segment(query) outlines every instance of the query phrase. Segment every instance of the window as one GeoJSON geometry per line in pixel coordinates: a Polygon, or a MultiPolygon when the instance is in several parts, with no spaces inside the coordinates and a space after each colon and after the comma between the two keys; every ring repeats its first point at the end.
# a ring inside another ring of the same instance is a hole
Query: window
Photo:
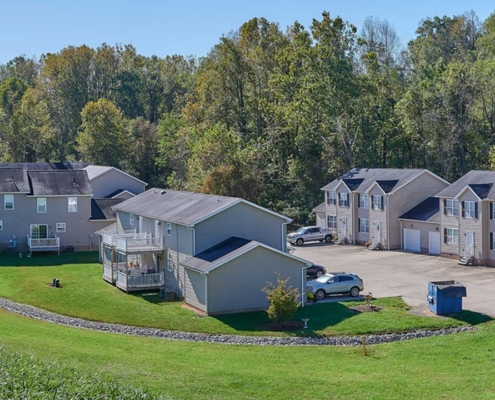
{"type": "Polygon", "coordinates": [[[383,196],[379,195],[372,195],[372,209],[375,210],[382,210],[383,208],[383,196]]]}
{"type": "Polygon", "coordinates": [[[62,233],[66,232],[66,223],[56,223],[56,232],[58,233],[62,233]]]}
{"type": "Polygon", "coordinates": [[[477,218],[477,202],[471,201],[467,201],[463,202],[463,218],[469,218],[473,219],[477,218]]]}
{"type": "Polygon", "coordinates": [[[494,250],[495,248],[494,237],[494,233],[492,232],[490,232],[490,250],[494,250]]]}
{"type": "Polygon", "coordinates": [[[77,212],[78,205],[78,201],[77,197],[69,197],[68,200],[68,211],[69,213],[73,213],[77,212]]]}
{"type": "Polygon", "coordinates": [[[172,231],[172,226],[170,222],[167,222],[167,235],[171,235],[172,231]]]}
{"type": "Polygon", "coordinates": [[[339,193],[339,206],[342,207],[348,207],[349,205],[348,197],[348,193],[339,193]]]}
{"type": "Polygon", "coordinates": [[[330,205],[336,205],[336,192],[327,192],[327,204],[330,205]]]}
{"type": "Polygon", "coordinates": [[[132,227],[134,224],[134,214],[129,214],[129,223],[132,227]]]}
{"type": "Polygon", "coordinates": [[[169,251],[168,253],[167,266],[168,271],[173,271],[173,260],[172,255],[169,251]]]}
{"type": "Polygon", "coordinates": [[[444,214],[448,216],[458,216],[458,201],[456,200],[446,199],[444,202],[444,214]]]}
{"type": "Polygon", "coordinates": [[[46,213],[47,211],[47,199],[45,198],[37,198],[37,212],[40,213],[46,213]]]}
{"type": "Polygon", "coordinates": [[[369,198],[368,194],[359,194],[359,208],[368,209],[369,207],[369,198]]]}
{"type": "Polygon", "coordinates": [[[458,244],[458,239],[459,235],[458,233],[458,229],[452,228],[445,228],[444,231],[444,243],[447,244],[454,244],[454,245],[458,244]]]}
{"type": "Polygon", "coordinates": [[[369,233],[369,219],[361,218],[359,220],[359,232],[362,233],[369,233]]]}
{"type": "Polygon", "coordinates": [[[14,195],[4,195],[4,209],[7,210],[13,210],[14,208],[14,195]]]}
{"type": "Polygon", "coordinates": [[[0,220],[0,230],[3,230],[3,222],[4,221],[0,220]]]}
{"type": "Polygon", "coordinates": [[[30,226],[30,231],[32,240],[33,239],[44,239],[48,238],[48,226],[46,225],[39,225],[35,224],[30,226]]]}
{"type": "Polygon", "coordinates": [[[328,215],[327,218],[327,228],[332,229],[337,229],[337,217],[334,215],[328,215]]]}

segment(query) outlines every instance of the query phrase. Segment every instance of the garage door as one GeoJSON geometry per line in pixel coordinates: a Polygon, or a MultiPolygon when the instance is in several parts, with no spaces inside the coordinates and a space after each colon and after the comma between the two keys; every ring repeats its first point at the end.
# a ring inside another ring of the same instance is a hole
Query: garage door
{"type": "Polygon", "coordinates": [[[440,255],[441,250],[440,247],[441,242],[440,241],[440,232],[434,232],[430,231],[429,234],[429,253],[432,254],[436,255],[440,255]]]}
{"type": "Polygon", "coordinates": [[[404,250],[414,251],[416,252],[420,252],[420,230],[404,228],[404,250]]]}

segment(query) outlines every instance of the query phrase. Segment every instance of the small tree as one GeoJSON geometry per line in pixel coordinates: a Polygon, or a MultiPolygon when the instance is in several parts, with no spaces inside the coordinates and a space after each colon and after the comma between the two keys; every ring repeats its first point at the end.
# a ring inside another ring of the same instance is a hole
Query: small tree
{"type": "Polygon", "coordinates": [[[267,286],[262,289],[267,295],[270,305],[267,311],[268,315],[271,320],[282,321],[285,323],[292,318],[300,304],[298,300],[299,293],[297,289],[295,289],[290,286],[288,288],[287,284],[290,278],[282,279],[278,273],[277,275],[277,286],[270,282],[267,286]]]}

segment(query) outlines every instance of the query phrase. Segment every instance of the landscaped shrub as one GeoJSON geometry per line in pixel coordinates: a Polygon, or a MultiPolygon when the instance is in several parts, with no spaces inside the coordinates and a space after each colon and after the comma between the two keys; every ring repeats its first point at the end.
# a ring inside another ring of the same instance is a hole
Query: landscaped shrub
{"type": "Polygon", "coordinates": [[[130,399],[149,400],[162,398],[143,389],[125,385],[119,382],[104,379],[96,375],[86,375],[66,366],[55,364],[46,364],[32,357],[28,357],[0,348],[0,399],[20,400],[29,399],[43,400],[48,399],[130,399]]]}
{"type": "Polygon", "coordinates": [[[292,318],[300,304],[298,300],[299,294],[298,290],[287,285],[290,278],[283,279],[277,274],[277,286],[273,285],[273,283],[269,283],[263,290],[267,295],[270,305],[268,309],[268,315],[271,320],[286,322],[292,318]]]}

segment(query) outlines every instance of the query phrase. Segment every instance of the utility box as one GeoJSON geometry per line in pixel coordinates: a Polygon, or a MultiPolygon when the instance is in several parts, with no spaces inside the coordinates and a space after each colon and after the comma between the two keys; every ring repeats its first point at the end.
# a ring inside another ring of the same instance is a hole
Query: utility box
{"type": "Polygon", "coordinates": [[[466,287],[459,282],[451,280],[452,281],[443,281],[429,282],[427,299],[428,301],[430,311],[438,315],[445,315],[454,314],[462,311],[462,298],[467,296],[466,287]]]}

